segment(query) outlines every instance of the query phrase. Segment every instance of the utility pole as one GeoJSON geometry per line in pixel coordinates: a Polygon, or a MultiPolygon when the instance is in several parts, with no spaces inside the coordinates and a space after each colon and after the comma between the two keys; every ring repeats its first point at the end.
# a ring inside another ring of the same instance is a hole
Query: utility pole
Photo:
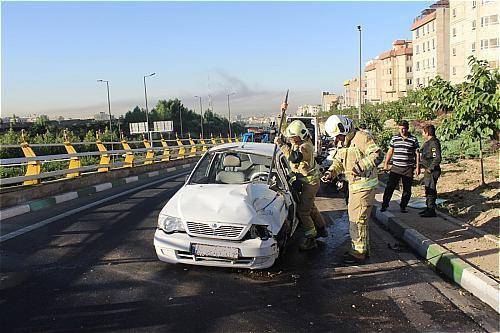
{"type": "MultiPolygon", "coordinates": [[[[104,82],[106,83],[107,91],[108,112],[109,116],[109,123],[110,133],[111,147],[111,151],[115,150],[114,149],[113,140],[112,120],[112,118],[110,106],[110,100],[109,85],[109,81],[100,79],[101,80],[97,80],[97,82],[104,82]]],[[[113,154],[113,158],[114,160],[114,156],[113,154]]]]}
{"type": "Polygon", "coordinates": [[[203,114],[202,101],[202,97],[200,96],[194,96],[195,98],[199,98],[200,110],[200,116],[201,134],[200,138],[204,139],[203,124],[203,114]]]}
{"type": "Polygon", "coordinates": [[[360,122],[361,120],[361,113],[362,95],[362,82],[361,78],[362,74],[362,36],[361,34],[362,30],[360,25],[358,25],[357,28],[359,32],[359,93],[358,118],[360,122]]]}
{"type": "Polygon", "coordinates": [[[183,130],[182,115],[182,108],[179,109],[180,119],[180,124],[181,138],[183,138],[183,130]]]}
{"type": "Polygon", "coordinates": [[[145,99],[146,115],[147,129],[149,140],[151,145],[153,145],[152,138],[152,134],[150,130],[149,123],[149,118],[148,103],[147,94],[146,81],[146,77],[150,77],[155,75],[156,74],[155,72],[151,73],[151,74],[143,76],[144,88],[145,99]]]}
{"type": "Polygon", "coordinates": [[[227,99],[228,111],[229,133],[229,137],[232,138],[231,118],[230,101],[230,96],[236,94],[234,91],[233,93],[231,93],[227,94],[227,99]]]}

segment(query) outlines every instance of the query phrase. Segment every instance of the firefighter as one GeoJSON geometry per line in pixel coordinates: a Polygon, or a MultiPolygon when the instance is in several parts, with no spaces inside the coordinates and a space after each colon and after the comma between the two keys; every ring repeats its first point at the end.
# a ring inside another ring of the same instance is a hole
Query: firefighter
{"type": "Polygon", "coordinates": [[[368,223],[375,195],[374,190],[378,183],[377,170],[376,166],[380,161],[380,149],[375,142],[371,134],[354,128],[352,120],[345,116],[333,115],[326,120],[325,129],[329,136],[334,137],[336,143],[342,142],[343,146],[335,156],[332,165],[322,178],[324,182],[332,181],[339,173],[344,173],[349,184],[349,195],[348,208],[351,242],[351,250],[344,254],[344,262],[349,264],[363,262],[369,254],[369,236],[368,223]]]}
{"type": "Polygon", "coordinates": [[[437,189],[436,187],[438,178],[440,177],[441,171],[440,165],[441,161],[441,148],[440,141],[435,136],[435,126],[431,124],[425,126],[422,131],[422,134],[425,141],[422,147],[421,158],[421,165],[425,168],[424,175],[424,181],[426,200],[426,209],[420,213],[420,216],[425,217],[436,217],[435,208],[436,210],[437,189]]]}
{"type": "MultiPolygon", "coordinates": [[[[299,196],[297,211],[297,215],[304,231],[304,236],[299,245],[301,250],[309,250],[317,247],[316,238],[328,236],[324,220],[315,204],[315,197],[320,185],[320,172],[314,157],[314,148],[308,131],[305,125],[299,120],[295,120],[289,124],[284,133],[289,142],[285,144],[279,136],[275,138],[275,142],[290,162],[291,168],[297,179],[299,196]]],[[[286,109],[286,103],[281,106],[286,109]]]]}

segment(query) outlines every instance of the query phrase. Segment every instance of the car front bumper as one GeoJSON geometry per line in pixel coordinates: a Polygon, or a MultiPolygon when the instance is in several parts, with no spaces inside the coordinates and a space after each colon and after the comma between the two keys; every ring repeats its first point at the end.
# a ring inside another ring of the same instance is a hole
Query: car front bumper
{"type": "Polygon", "coordinates": [[[154,236],[154,244],[157,255],[160,260],[169,263],[180,263],[198,265],[255,269],[264,269],[272,266],[279,254],[278,245],[274,239],[263,240],[257,239],[252,239],[241,241],[234,241],[219,239],[214,239],[195,237],[189,235],[185,233],[176,233],[168,234],[160,229],[157,229],[154,236]],[[191,252],[192,244],[198,244],[238,248],[239,254],[238,259],[207,257],[196,256],[191,252]]]}

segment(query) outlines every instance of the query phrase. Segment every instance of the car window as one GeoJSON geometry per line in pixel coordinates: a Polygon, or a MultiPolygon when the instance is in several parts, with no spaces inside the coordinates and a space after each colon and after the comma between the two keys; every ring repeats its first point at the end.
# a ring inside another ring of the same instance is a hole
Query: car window
{"type": "MultiPolygon", "coordinates": [[[[267,156],[243,152],[233,151],[224,151],[222,152],[215,152],[207,153],[196,167],[190,179],[190,184],[243,184],[252,182],[257,183],[266,183],[269,172],[271,158],[267,156]]],[[[272,176],[273,180],[278,182],[278,186],[283,187],[281,180],[277,175],[275,169],[272,176]]]]}

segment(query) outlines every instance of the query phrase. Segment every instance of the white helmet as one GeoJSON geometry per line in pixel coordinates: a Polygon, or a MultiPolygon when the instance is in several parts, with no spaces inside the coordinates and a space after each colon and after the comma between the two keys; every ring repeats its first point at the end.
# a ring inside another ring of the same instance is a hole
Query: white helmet
{"type": "Polygon", "coordinates": [[[289,138],[292,137],[296,136],[300,137],[301,140],[304,140],[309,133],[308,129],[306,127],[302,121],[298,120],[293,120],[287,127],[284,133],[285,136],[289,138]]]}
{"type": "Polygon", "coordinates": [[[327,120],[325,124],[325,130],[330,137],[335,137],[338,135],[347,135],[353,128],[353,123],[351,119],[343,115],[331,115],[327,120]]]}

